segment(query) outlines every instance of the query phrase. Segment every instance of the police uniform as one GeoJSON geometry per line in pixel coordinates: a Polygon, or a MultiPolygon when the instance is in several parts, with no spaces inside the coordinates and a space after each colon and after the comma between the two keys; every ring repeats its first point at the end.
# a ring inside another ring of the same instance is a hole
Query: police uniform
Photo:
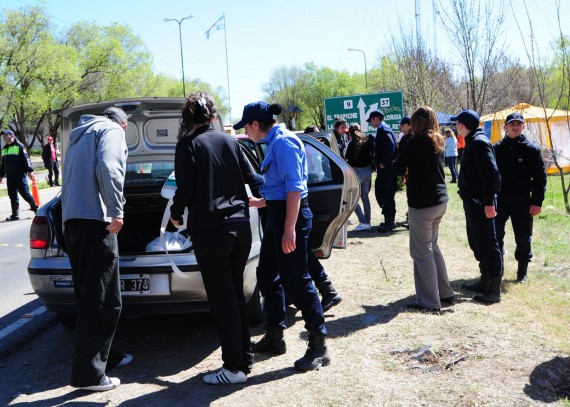
{"type": "Polygon", "coordinates": [[[272,128],[265,138],[268,145],[267,154],[261,166],[264,177],[264,184],[260,190],[266,201],[268,222],[264,232],[257,275],[259,288],[265,299],[265,305],[268,327],[285,329],[286,312],[284,290],[297,308],[301,310],[306,327],[310,332],[323,335],[327,334],[320,300],[308,272],[307,258],[308,236],[312,226],[312,213],[308,205],[307,166],[304,146],[300,139],[280,124],[272,128]],[[290,254],[282,253],[281,242],[285,225],[287,192],[300,192],[301,203],[295,228],[296,234],[296,249],[290,254]]]}
{"type": "MultiPolygon", "coordinates": [[[[504,254],[504,247],[505,225],[510,216],[516,243],[515,258],[519,264],[517,280],[525,279],[528,262],[532,257],[531,245],[532,225],[533,219],[528,212],[531,205],[540,207],[544,199],[546,184],[547,180],[544,163],[539,145],[522,134],[515,138],[505,137],[494,145],[497,163],[502,179],[502,187],[498,195],[498,199],[496,223],[497,237],[500,248],[504,254]]],[[[523,122],[522,115],[519,121],[523,122]]]]}
{"type": "Polygon", "coordinates": [[[375,183],[375,196],[385,218],[385,225],[389,227],[393,226],[395,222],[396,207],[395,200],[395,195],[397,187],[397,179],[395,171],[392,167],[392,163],[396,158],[397,154],[396,145],[396,140],[392,130],[386,123],[382,122],[378,127],[375,142],[375,162],[377,171],[377,175],[375,183]],[[383,168],[379,168],[382,163],[383,168]]]}
{"type": "MultiPolygon", "coordinates": [[[[32,211],[36,212],[38,207],[29,191],[27,178],[27,174],[32,172],[33,170],[29,157],[22,143],[14,138],[11,144],[6,143],[2,150],[2,154],[0,168],[0,178],[6,177],[8,194],[11,202],[12,215],[5,220],[19,220],[19,202],[18,193],[28,202],[32,211]]],[[[6,131],[1,133],[14,136],[11,131],[6,131]]]]}

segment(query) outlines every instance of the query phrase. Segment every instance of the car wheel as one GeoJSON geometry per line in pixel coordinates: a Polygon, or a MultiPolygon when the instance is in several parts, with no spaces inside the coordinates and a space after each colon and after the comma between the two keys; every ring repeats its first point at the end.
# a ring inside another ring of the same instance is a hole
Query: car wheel
{"type": "Polygon", "coordinates": [[[258,287],[256,286],[255,290],[249,301],[247,305],[248,307],[248,312],[249,316],[250,324],[255,325],[262,324],[265,320],[265,314],[263,304],[264,306],[264,299],[260,292],[258,287]]]}
{"type": "Polygon", "coordinates": [[[61,313],[57,313],[57,318],[60,323],[64,326],[68,328],[75,328],[76,324],[76,316],[71,314],[61,313]]]}

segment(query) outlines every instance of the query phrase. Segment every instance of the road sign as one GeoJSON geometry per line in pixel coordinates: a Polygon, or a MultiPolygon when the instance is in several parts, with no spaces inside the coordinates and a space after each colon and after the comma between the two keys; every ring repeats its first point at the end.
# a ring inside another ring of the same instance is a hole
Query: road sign
{"type": "Polygon", "coordinates": [[[404,115],[403,111],[403,96],[402,91],[395,91],[373,94],[355,95],[328,98],[324,99],[326,129],[332,129],[334,126],[335,118],[343,118],[350,124],[359,124],[363,132],[368,133],[375,134],[376,130],[370,127],[366,121],[370,113],[375,110],[381,110],[384,114],[384,121],[392,128],[395,133],[399,131],[399,122],[404,115]]]}

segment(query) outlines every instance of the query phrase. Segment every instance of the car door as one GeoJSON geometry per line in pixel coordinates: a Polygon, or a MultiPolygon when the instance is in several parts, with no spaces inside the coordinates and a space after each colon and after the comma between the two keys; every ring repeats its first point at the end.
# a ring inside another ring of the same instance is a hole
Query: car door
{"type": "MultiPolygon", "coordinates": [[[[316,138],[308,135],[298,135],[305,145],[307,157],[308,173],[309,205],[313,213],[313,225],[309,238],[309,246],[319,258],[329,258],[333,247],[338,241],[337,236],[356,207],[360,196],[360,184],[356,174],[344,159],[316,138]]],[[[258,160],[262,162],[268,145],[262,141],[255,144],[255,149],[258,160]]],[[[345,247],[341,244],[337,246],[345,247]]]]}

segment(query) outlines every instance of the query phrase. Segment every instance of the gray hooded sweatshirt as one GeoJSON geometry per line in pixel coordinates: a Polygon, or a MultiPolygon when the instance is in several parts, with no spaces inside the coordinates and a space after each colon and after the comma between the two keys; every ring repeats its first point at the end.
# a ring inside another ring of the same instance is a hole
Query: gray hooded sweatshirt
{"type": "Polygon", "coordinates": [[[82,115],[77,127],[73,129],[70,135],[69,145],[63,161],[63,182],[61,199],[62,205],[62,217],[63,223],[71,219],[91,219],[106,222],[111,222],[113,218],[123,218],[123,206],[124,202],[123,193],[127,156],[128,152],[125,140],[125,133],[120,125],[105,117],[90,115],[82,115]]]}

